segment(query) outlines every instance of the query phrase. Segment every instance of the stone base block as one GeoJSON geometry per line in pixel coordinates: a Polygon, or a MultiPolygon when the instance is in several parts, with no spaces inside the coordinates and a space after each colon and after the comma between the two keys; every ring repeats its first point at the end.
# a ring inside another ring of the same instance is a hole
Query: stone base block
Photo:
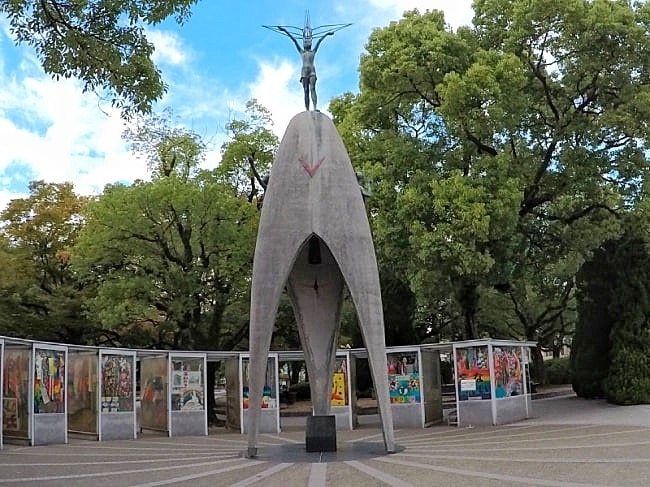
{"type": "Polygon", "coordinates": [[[307,417],[306,430],[306,452],[336,452],[337,448],[336,437],[336,422],[334,414],[324,416],[311,416],[307,417]]]}

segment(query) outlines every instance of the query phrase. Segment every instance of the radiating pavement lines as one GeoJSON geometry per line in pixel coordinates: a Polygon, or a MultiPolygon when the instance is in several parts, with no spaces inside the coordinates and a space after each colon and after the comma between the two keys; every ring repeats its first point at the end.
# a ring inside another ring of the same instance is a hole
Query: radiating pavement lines
{"type": "Polygon", "coordinates": [[[309,478],[308,481],[308,487],[326,487],[327,471],[327,463],[312,463],[311,465],[309,478]]]}
{"type": "MultiPolygon", "coordinates": [[[[282,437],[278,435],[264,434],[263,437],[270,438],[278,440],[280,440],[285,443],[300,444],[304,443],[304,441],[297,440],[290,438],[286,437],[282,437]]],[[[282,443],[277,443],[276,446],[281,444],[282,443]]],[[[260,444],[258,441],[258,445],[260,444]]]]}
{"type": "MultiPolygon", "coordinates": [[[[349,440],[347,441],[350,443],[360,442],[365,441],[372,439],[379,438],[382,436],[382,433],[377,433],[379,434],[374,434],[362,437],[349,440]]],[[[394,432],[397,434],[397,431],[394,432]]]]}
{"type": "Polygon", "coordinates": [[[473,439],[486,437],[497,441],[502,438],[506,438],[528,436],[532,433],[544,435],[563,431],[580,430],[602,428],[600,425],[588,425],[566,426],[549,429],[544,429],[539,425],[531,425],[527,431],[521,433],[522,428],[516,428],[516,432],[510,433],[510,428],[506,428],[497,430],[493,427],[484,427],[484,429],[477,429],[471,428],[455,430],[451,432],[439,431],[440,426],[433,427],[430,433],[419,435],[411,435],[399,438],[400,441],[406,442],[414,441],[418,439],[430,439],[433,437],[437,442],[444,443],[454,443],[463,442],[469,436],[473,439]],[[538,431],[529,431],[534,428],[538,431]]]}
{"type": "Polygon", "coordinates": [[[529,486],[564,487],[613,487],[600,484],[582,483],[571,482],[510,475],[467,470],[405,461],[394,458],[385,457],[374,460],[391,464],[441,472],[463,476],[501,481],[506,482],[514,482],[529,486]]]}
{"type": "MultiPolygon", "coordinates": [[[[650,432],[647,428],[638,428],[640,429],[631,430],[607,432],[587,434],[583,435],[567,435],[539,438],[506,438],[502,440],[487,441],[472,441],[472,446],[490,446],[502,444],[511,444],[549,441],[591,439],[599,437],[618,435],[633,434],[641,432],[650,432]]],[[[465,444],[466,440],[461,442],[440,441],[435,443],[434,446],[444,447],[445,446],[455,446],[460,443],[465,444]]],[[[425,442],[423,441],[415,442],[414,440],[408,443],[409,446],[416,446],[425,442]]],[[[426,443],[430,443],[431,439],[426,443]]]]}
{"type": "MultiPolygon", "coordinates": [[[[216,460],[217,461],[183,464],[182,466],[176,465],[161,467],[154,467],[145,469],[129,470],[121,470],[115,471],[78,474],[32,477],[17,479],[0,479],[0,483],[5,483],[42,482],[50,480],[80,479],[85,478],[94,478],[121,475],[141,474],[141,473],[165,471],[183,468],[194,468],[198,467],[219,465],[219,464],[241,460],[241,458],[230,458],[232,459],[216,460]]],[[[263,463],[261,462],[248,461],[241,464],[229,467],[225,467],[227,471],[240,468],[245,468],[256,463],[263,463]]]]}
{"type": "Polygon", "coordinates": [[[356,461],[347,461],[344,463],[388,485],[392,487],[414,487],[411,483],[406,482],[385,472],[369,466],[369,465],[356,461]]]}
{"type": "MultiPolygon", "coordinates": [[[[48,452],[35,451],[27,453],[21,453],[20,456],[31,456],[66,457],[72,456],[79,457],[123,457],[146,456],[151,456],[152,453],[137,453],[130,452],[126,453],[104,453],[100,452],[94,453],[82,453],[60,452],[48,452]]],[[[178,455],[178,452],[172,452],[168,453],[162,452],[153,453],[154,454],[161,457],[173,457],[178,455]]],[[[239,453],[242,449],[235,449],[231,450],[222,450],[220,454],[222,455],[239,453]]],[[[203,455],[208,452],[202,452],[203,455]]],[[[4,451],[1,455],[5,455],[4,451]]],[[[2,464],[0,461],[0,467],[2,464]]]]}
{"type": "MultiPolygon", "coordinates": [[[[166,445],[167,448],[161,447],[150,447],[140,446],[136,447],[126,446],[112,446],[106,445],[106,442],[98,443],[91,443],[83,445],[71,444],[62,445],[62,447],[70,451],[75,449],[109,451],[115,450],[133,452],[155,452],[158,450],[164,451],[171,447],[175,448],[179,447],[183,447],[183,445],[178,445],[172,444],[166,445]]],[[[207,446],[202,447],[186,448],[184,449],[188,451],[198,451],[209,450],[215,446],[207,446]]],[[[270,446],[276,446],[275,445],[268,445],[270,446]]]]}
{"type": "MultiPolygon", "coordinates": [[[[259,465],[266,462],[250,461],[248,465],[230,467],[198,473],[186,475],[158,481],[150,482],[143,484],[138,484],[133,487],[156,487],[178,483],[183,483],[217,475],[227,472],[255,465],[259,465]]],[[[294,464],[288,463],[280,463],[269,467],[261,472],[230,485],[230,487],[244,487],[255,483],[273,475],[289,467],[294,464]]]]}
{"type": "Polygon", "coordinates": [[[267,469],[252,476],[242,480],[230,485],[230,487],[243,487],[251,485],[270,476],[287,468],[293,465],[293,463],[279,463],[267,469]]]}
{"type": "Polygon", "coordinates": [[[468,430],[436,427],[426,430],[400,430],[395,440],[404,450],[392,455],[383,455],[381,433],[376,429],[341,432],[338,436],[340,450],[337,454],[325,456],[317,464],[318,455],[301,454],[297,433],[290,431],[267,437],[259,459],[251,460],[242,457],[246,441],[244,436],[227,434],[196,438],[157,438],[99,443],[80,441],[75,444],[24,448],[10,446],[0,454],[0,475],[18,477],[25,472],[33,478],[0,481],[0,487],[12,483],[17,487],[31,483],[62,486],[103,484],[110,481],[114,486],[213,485],[242,487],[248,485],[324,487],[345,478],[345,484],[359,487],[371,485],[435,485],[435,478],[444,479],[446,485],[463,485],[470,483],[555,487],[582,487],[609,482],[613,485],[645,485],[643,480],[650,469],[650,429],[646,427],[614,426],[604,423],[589,425],[539,425],[487,427],[468,430]],[[114,470],[122,462],[127,470],[102,473],[97,469],[114,470]],[[574,445],[581,439],[590,444],[574,445]]]}
{"type": "MultiPolygon", "coordinates": [[[[624,458],[578,459],[531,457],[511,457],[513,456],[504,457],[469,456],[463,453],[462,458],[465,461],[484,461],[486,460],[500,462],[542,463],[573,464],[604,464],[609,463],[614,464],[637,463],[650,463],[650,458],[624,458]]],[[[459,460],[459,455],[447,455],[407,453],[399,453],[398,458],[424,458],[432,460],[459,460]]]]}
{"type": "MultiPolygon", "coordinates": [[[[34,467],[57,466],[82,466],[105,465],[141,464],[148,463],[157,463],[175,461],[186,462],[188,457],[184,456],[185,457],[170,457],[151,459],[129,460],[110,461],[94,462],[51,462],[47,463],[43,462],[33,463],[35,462],[23,463],[0,463],[0,468],[5,467],[18,467],[25,466],[34,467]]],[[[207,456],[192,457],[192,460],[214,460],[215,454],[207,456]]]]}
{"type": "Polygon", "coordinates": [[[435,436],[435,438],[444,441],[451,441],[469,436],[473,438],[482,437],[496,438],[509,437],[527,436],[532,433],[539,434],[553,433],[560,431],[581,430],[599,428],[603,427],[600,425],[574,425],[576,426],[563,425],[555,427],[550,426],[544,427],[540,425],[533,425],[515,428],[508,425],[497,427],[488,426],[479,428],[462,428],[451,427],[447,428],[441,425],[437,425],[428,429],[428,433],[413,434],[399,438],[406,439],[414,439],[435,436]]]}
{"type": "MultiPolygon", "coordinates": [[[[614,443],[608,443],[604,444],[600,443],[595,444],[575,445],[551,446],[518,447],[508,448],[494,448],[490,447],[490,452],[503,451],[529,451],[552,450],[556,450],[560,449],[564,450],[581,449],[614,448],[640,446],[650,445],[650,441],[630,441],[632,442],[614,443]]],[[[463,445],[464,452],[484,451],[484,448],[474,448],[474,444],[463,445]]],[[[427,449],[430,451],[433,449],[429,448],[427,449]]]]}
{"type": "MultiPolygon", "coordinates": [[[[481,441],[494,438],[496,440],[510,438],[510,435],[503,434],[492,427],[486,427],[494,429],[491,436],[489,430],[465,429],[448,434],[443,430],[441,424],[431,428],[429,432],[425,434],[416,434],[396,437],[396,441],[400,441],[404,444],[414,443],[424,441],[428,442],[433,441],[437,443],[454,445],[455,444],[464,442],[470,437],[472,440],[481,441]]],[[[531,431],[524,433],[518,433],[511,435],[514,437],[522,437],[531,436],[531,431]]],[[[579,429],[584,429],[589,428],[588,426],[583,426],[579,429]]],[[[554,431],[555,433],[563,430],[560,428],[554,431]]]]}

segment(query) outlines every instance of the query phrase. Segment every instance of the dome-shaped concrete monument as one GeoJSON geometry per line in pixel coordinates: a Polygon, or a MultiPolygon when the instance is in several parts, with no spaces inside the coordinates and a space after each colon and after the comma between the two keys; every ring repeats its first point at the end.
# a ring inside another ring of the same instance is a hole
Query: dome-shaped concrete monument
{"type": "Polygon", "coordinates": [[[331,120],[318,111],[306,111],[294,117],[289,124],[281,143],[271,171],[263,206],[254,259],[251,302],[250,333],[248,457],[256,456],[265,372],[275,318],[282,290],[286,287],[294,309],[309,376],[314,416],[329,416],[331,385],[344,291],[346,284],[355,305],[368,356],[379,408],[386,452],[391,452],[395,449],[386,370],[386,357],[382,306],[375,252],[359,183],[343,143],[331,120]]]}

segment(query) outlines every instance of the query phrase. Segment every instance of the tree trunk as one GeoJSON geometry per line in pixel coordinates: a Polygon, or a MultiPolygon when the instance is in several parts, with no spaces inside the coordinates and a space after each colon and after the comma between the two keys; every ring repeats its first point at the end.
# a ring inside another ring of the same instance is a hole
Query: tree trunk
{"type": "Polygon", "coordinates": [[[209,426],[217,423],[216,406],[216,402],[214,392],[216,384],[216,375],[218,363],[209,361],[207,364],[206,404],[207,405],[208,421],[209,426]]]}
{"type": "Polygon", "coordinates": [[[542,384],[546,382],[546,376],[544,362],[541,347],[538,346],[532,349],[532,362],[530,365],[530,373],[533,380],[542,384]]]}
{"type": "Polygon", "coordinates": [[[292,361],[290,365],[290,371],[291,369],[290,378],[290,384],[293,385],[298,383],[299,381],[299,374],[301,367],[301,362],[292,361]]]}
{"type": "Polygon", "coordinates": [[[475,313],[472,312],[465,309],[464,314],[464,339],[467,340],[477,339],[478,335],[477,328],[475,320],[475,313]]]}
{"type": "Polygon", "coordinates": [[[456,298],[462,310],[464,321],[463,339],[468,340],[480,338],[479,337],[476,321],[476,315],[478,307],[479,296],[477,283],[472,282],[462,282],[457,289],[456,298]]]}

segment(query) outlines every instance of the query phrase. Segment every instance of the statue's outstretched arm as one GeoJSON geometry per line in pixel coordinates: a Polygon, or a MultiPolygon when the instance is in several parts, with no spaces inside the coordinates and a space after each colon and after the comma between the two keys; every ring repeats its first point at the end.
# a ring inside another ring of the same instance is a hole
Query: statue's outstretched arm
{"type": "Polygon", "coordinates": [[[278,30],[284,32],[293,42],[296,48],[301,55],[303,51],[303,50],[300,45],[295,38],[286,28],[282,26],[277,26],[278,30]]]}
{"type": "Polygon", "coordinates": [[[315,46],[314,51],[315,52],[317,51],[319,47],[322,42],[327,36],[331,36],[334,35],[334,32],[330,32],[332,31],[328,32],[325,35],[319,39],[315,46]]]}

